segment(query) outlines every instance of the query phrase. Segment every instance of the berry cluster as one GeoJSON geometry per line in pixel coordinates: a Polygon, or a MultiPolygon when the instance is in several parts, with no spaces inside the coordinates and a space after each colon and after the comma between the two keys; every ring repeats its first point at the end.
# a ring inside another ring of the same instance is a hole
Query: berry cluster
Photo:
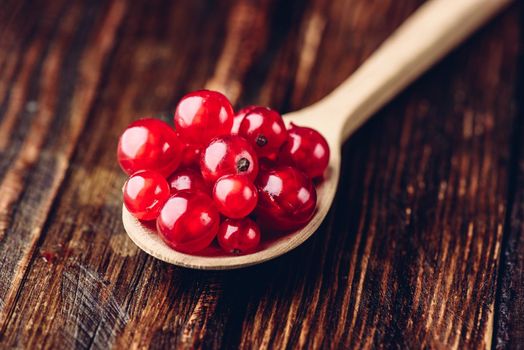
{"type": "Polygon", "coordinates": [[[232,106],[225,96],[215,91],[201,90],[185,95],[179,103],[174,114],[175,129],[161,120],[149,118],[141,119],[130,124],[120,137],[117,155],[121,167],[130,176],[123,188],[123,200],[128,211],[138,219],[146,221],[155,220],[158,233],[169,246],[178,251],[195,254],[209,246],[215,239],[224,251],[235,254],[255,252],[261,241],[261,227],[264,232],[281,232],[297,229],[310,221],[316,206],[316,193],[313,180],[322,176],[329,162],[329,147],[323,136],[313,129],[294,125],[287,129],[279,113],[269,108],[253,106],[242,109],[235,115],[232,106]]]}

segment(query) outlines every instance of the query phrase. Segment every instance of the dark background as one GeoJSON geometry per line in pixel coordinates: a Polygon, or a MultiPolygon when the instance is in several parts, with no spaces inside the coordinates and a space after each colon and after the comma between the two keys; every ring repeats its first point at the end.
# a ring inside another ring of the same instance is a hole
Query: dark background
{"type": "Polygon", "coordinates": [[[3,0],[0,6],[0,348],[212,348],[490,348],[522,348],[524,339],[524,130],[522,62],[523,6],[517,2],[418,80],[363,127],[344,146],[342,176],[336,201],[320,230],[300,248],[274,261],[238,271],[202,272],[169,266],[142,253],[127,237],[121,224],[121,186],[125,179],[115,160],[117,137],[129,122],[142,116],[171,111],[185,92],[205,87],[224,91],[238,107],[253,103],[269,105],[284,112],[298,109],[323,97],[354,71],[422,1],[316,0],[263,1],[145,0],[135,1],[3,0]]]}

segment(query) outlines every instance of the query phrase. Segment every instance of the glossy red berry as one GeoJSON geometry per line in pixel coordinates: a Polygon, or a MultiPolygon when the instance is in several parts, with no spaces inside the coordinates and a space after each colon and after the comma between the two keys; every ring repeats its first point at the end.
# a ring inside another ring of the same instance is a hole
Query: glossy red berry
{"type": "Polygon", "coordinates": [[[256,249],[260,242],[261,236],[260,230],[257,224],[248,218],[245,218],[240,220],[228,219],[224,220],[220,225],[217,237],[219,244],[225,252],[236,254],[244,254],[252,252],[256,249]]]}
{"type": "Polygon", "coordinates": [[[286,141],[287,135],[287,131],[281,115],[277,112],[268,108],[258,107],[252,110],[245,116],[240,125],[239,131],[239,135],[247,139],[251,144],[259,157],[275,159],[282,144],[286,141]]]}
{"type": "Polygon", "coordinates": [[[287,166],[264,172],[262,172],[257,179],[256,185],[259,191],[259,199],[256,212],[261,223],[271,229],[278,231],[284,231],[296,229],[307,223],[313,215],[316,205],[316,192],[311,180],[298,170],[292,167],[287,166]]]}
{"type": "Polygon", "coordinates": [[[181,169],[172,174],[168,179],[168,181],[171,191],[173,194],[179,191],[184,190],[208,192],[209,190],[200,173],[193,169],[187,168],[185,169],[181,169]]]}
{"type": "Polygon", "coordinates": [[[157,219],[157,229],[160,235],[167,245],[178,251],[186,253],[194,253],[200,251],[209,246],[215,237],[217,233],[220,221],[220,216],[211,198],[203,192],[179,191],[170,197],[163,207],[157,219]]]}
{"type": "Polygon", "coordinates": [[[258,159],[255,152],[248,142],[244,138],[237,136],[227,136],[213,139],[202,152],[200,160],[200,166],[201,172],[205,180],[209,183],[213,183],[219,178],[225,175],[234,174],[241,174],[246,176],[253,181],[256,177],[258,173],[258,159]]]}
{"type": "Polygon", "coordinates": [[[254,210],[257,204],[258,196],[257,189],[253,183],[244,175],[233,174],[231,175],[226,175],[218,179],[215,184],[213,190],[213,198],[218,209],[222,214],[230,218],[239,219],[247,216],[254,210]]]}
{"type": "Polygon", "coordinates": [[[306,127],[301,127],[291,124],[292,126],[288,131],[288,138],[281,150],[280,157],[283,163],[291,165],[297,168],[311,178],[321,177],[328,165],[330,153],[329,146],[324,137],[316,130],[306,127]]]}
{"type": "Polygon", "coordinates": [[[181,160],[181,153],[183,146],[174,130],[166,123],[160,120],[151,118],[145,118],[131,123],[122,134],[119,141],[117,153],[117,158],[122,169],[129,175],[141,170],[148,170],[157,171],[166,177],[178,168],[181,160]]]}
{"type": "Polygon", "coordinates": [[[170,193],[168,184],[164,177],[157,172],[149,171],[141,171],[132,175],[125,183],[123,189],[123,200],[127,209],[132,215],[141,220],[153,220],[157,218],[162,207],[169,197],[170,193]]]}
{"type": "Polygon", "coordinates": [[[219,92],[207,90],[199,90],[188,94],[183,97],[176,108],[174,119],[176,129],[180,135],[187,143],[202,146],[207,144],[212,138],[229,134],[233,124],[233,118],[234,114],[232,106],[226,97],[219,92]]]}
{"type": "Polygon", "coordinates": [[[243,108],[236,113],[234,117],[233,124],[231,131],[231,134],[234,135],[238,134],[240,126],[241,123],[245,116],[254,109],[258,107],[256,106],[252,105],[243,108]]]}

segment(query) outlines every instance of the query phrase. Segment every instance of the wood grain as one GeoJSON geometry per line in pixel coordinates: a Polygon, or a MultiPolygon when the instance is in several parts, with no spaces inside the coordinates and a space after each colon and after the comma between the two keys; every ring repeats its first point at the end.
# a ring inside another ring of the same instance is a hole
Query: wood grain
{"type": "Polygon", "coordinates": [[[183,93],[206,85],[226,92],[239,104],[264,103],[286,112],[317,101],[346,78],[422,1],[247,1],[163,0],[141,1],[25,1],[5,1],[0,17],[0,348],[355,348],[518,348],[522,341],[522,273],[521,214],[522,182],[520,131],[523,123],[516,89],[522,38],[519,3],[513,6],[408,89],[349,140],[344,149],[342,179],[334,207],[318,233],[298,249],[274,261],[238,271],[206,272],[175,268],[145,255],[128,240],[122,228],[120,188],[124,180],[113,155],[117,137],[126,124],[137,117],[172,110],[183,93]]]}
{"type": "MultiPolygon", "coordinates": [[[[516,98],[513,105],[518,116],[518,120],[513,129],[513,136],[514,142],[512,152],[512,168],[510,180],[510,191],[508,200],[509,206],[506,220],[505,233],[499,273],[497,302],[496,307],[497,312],[495,320],[494,343],[496,349],[513,348],[522,348],[524,344],[524,237],[523,229],[524,211],[524,169],[523,165],[524,145],[522,138],[524,131],[524,110],[522,104],[518,102],[518,96],[522,96],[524,89],[524,73],[521,56],[521,63],[519,71],[516,98]]],[[[520,22],[524,21],[524,7],[520,6],[520,22]]],[[[522,50],[522,36],[524,28],[521,24],[521,32],[520,49],[522,50]]]]}

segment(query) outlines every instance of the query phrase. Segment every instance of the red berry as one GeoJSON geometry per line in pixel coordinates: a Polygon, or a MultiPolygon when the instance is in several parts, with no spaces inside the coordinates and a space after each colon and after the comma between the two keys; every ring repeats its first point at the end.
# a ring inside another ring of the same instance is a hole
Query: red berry
{"type": "Polygon", "coordinates": [[[287,166],[261,173],[257,179],[256,185],[259,190],[259,199],[256,212],[261,223],[270,228],[279,231],[284,231],[296,229],[307,223],[311,218],[314,212],[316,205],[316,192],[314,187],[312,181],[301,172],[292,167],[287,166]]]}
{"type": "Polygon", "coordinates": [[[123,189],[123,200],[127,209],[132,215],[141,220],[152,220],[157,218],[162,207],[169,197],[170,192],[168,183],[163,176],[156,172],[152,171],[141,171],[132,175],[125,183],[123,189]]]}
{"type": "Polygon", "coordinates": [[[117,157],[121,167],[129,175],[141,170],[153,170],[167,176],[177,169],[180,163],[181,157],[181,152],[183,146],[174,130],[166,123],[160,120],[151,118],[145,118],[134,122],[129,125],[120,137],[117,153],[117,157]]]}
{"type": "Polygon", "coordinates": [[[277,112],[268,108],[258,107],[252,110],[245,116],[240,125],[239,131],[239,135],[247,139],[251,144],[257,153],[259,157],[263,157],[275,159],[280,148],[287,138],[287,131],[281,115],[277,112]]]}
{"type": "Polygon", "coordinates": [[[184,140],[190,144],[203,146],[207,144],[211,139],[215,137],[229,134],[233,124],[233,109],[227,98],[219,92],[206,90],[199,90],[188,94],[183,97],[177,106],[174,117],[176,129],[184,140]]]}
{"type": "Polygon", "coordinates": [[[201,148],[192,145],[186,144],[182,152],[182,157],[180,165],[180,167],[188,168],[189,167],[198,169],[199,165],[200,156],[201,152],[201,148]]]}
{"type": "Polygon", "coordinates": [[[311,178],[321,177],[328,165],[329,161],[330,152],[328,144],[324,137],[316,130],[306,127],[301,127],[291,124],[292,126],[288,131],[288,139],[281,150],[280,157],[283,163],[294,166],[311,178]]]}
{"type": "Polygon", "coordinates": [[[213,189],[213,197],[218,210],[224,215],[230,218],[239,219],[245,217],[251,213],[256,207],[258,198],[257,189],[255,186],[246,176],[242,175],[233,174],[231,175],[226,175],[218,179],[213,189]]]}
{"type": "Polygon", "coordinates": [[[233,125],[231,130],[231,134],[234,135],[238,134],[240,126],[241,123],[245,116],[254,109],[258,107],[256,106],[252,105],[243,108],[236,113],[234,117],[233,125]]]}
{"type": "Polygon", "coordinates": [[[219,244],[226,252],[236,254],[243,254],[253,252],[259,244],[261,237],[260,229],[257,224],[248,218],[245,218],[240,220],[226,219],[221,224],[217,236],[219,244]]]}
{"type": "Polygon", "coordinates": [[[227,136],[213,139],[202,152],[200,160],[200,164],[201,172],[205,180],[210,183],[214,183],[219,178],[225,175],[234,174],[241,174],[247,176],[252,182],[258,174],[258,159],[254,150],[246,140],[238,136],[227,136]]]}
{"type": "Polygon", "coordinates": [[[181,169],[172,174],[168,179],[168,181],[171,191],[173,194],[179,191],[184,190],[197,191],[208,192],[209,190],[208,186],[205,183],[201,175],[198,171],[188,168],[184,169],[181,169]]]}
{"type": "Polygon", "coordinates": [[[167,244],[174,249],[186,253],[194,253],[202,250],[208,246],[214,239],[218,230],[220,219],[219,214],[211,198],[206,194],[201,192],[179,191],[170,197],[163,207],[157,219],[157,229],[160,235],[167,244]]]}

